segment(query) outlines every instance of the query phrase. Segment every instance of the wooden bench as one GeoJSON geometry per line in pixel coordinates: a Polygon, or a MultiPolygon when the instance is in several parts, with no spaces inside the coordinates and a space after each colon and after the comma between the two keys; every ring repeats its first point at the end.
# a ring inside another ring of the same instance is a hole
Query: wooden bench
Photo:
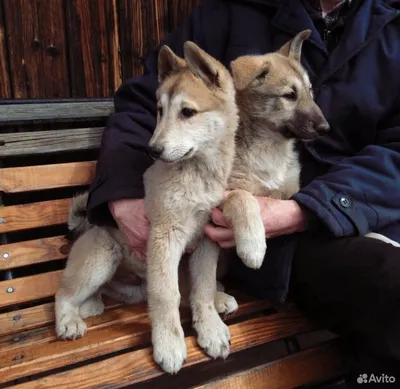
{"type": "Polygon", "coordinates": [[[150,326],[145,305],[130,306],[107,300],[105,314],[87,320],[89,330],[86,336],[73,342],[58,341],[55,336],[53,299],[69,249],[65,236],[68,207],[72,193],[89,185],[95,170],[95,161],[105,120],[113,108],[111,100],[78,103],[62,102],[47,104],[17,104],[0,106],[0,195],[0,229],[2,244],[0,250],[0,388],[116,388],[133,386],[137,388],[185,388],[240,389],[293,388],[312,383],[331,382],[342,377],[344,370],[338,339],[315,340],[316,328],[293,307],[281,307],[234,293],[240,304],[238,312],[228,320],[232,337],[231,355],[224,361],[212,361],[197,347],[187,311],[182,312],[188,350],[188,360],[181,372],[174,376],[165,375],[152,360],[150,326]]]}

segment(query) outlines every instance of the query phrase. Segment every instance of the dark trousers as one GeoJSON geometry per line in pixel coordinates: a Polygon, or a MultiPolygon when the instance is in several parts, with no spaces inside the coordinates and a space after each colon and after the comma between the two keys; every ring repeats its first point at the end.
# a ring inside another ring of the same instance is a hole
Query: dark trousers
{"type": "Polygon", "coordinates": [[[386,386],[400,388],[400,248],[366,237],[344,238],[335,240],[317,237],[305,236],[301,240],[296,250],[292,272],[290,294],[302,311],[322,326],[342,336],[349,346],[349,363],[351,371],[348,382],[349,387],[360,387],[356,380],[360,374],[390,375],[396,377],[396,384],[386,386]]]}

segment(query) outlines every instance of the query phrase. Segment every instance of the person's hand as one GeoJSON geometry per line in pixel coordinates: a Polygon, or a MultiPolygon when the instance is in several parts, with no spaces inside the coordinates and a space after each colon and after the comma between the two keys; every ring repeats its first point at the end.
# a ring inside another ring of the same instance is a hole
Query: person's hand
{"type": "MultiPolygon", "coordinates": [[[[292,200],[279,200],[267,197],[259,197],[255,196],[259,203],[262,218],[265,228],[266,238],[273,238],[281,235],[285,235],[306,230],[308,225],[306,216],[296,201],[292,200]]],[[[221,248],[230,248],[235,246],[234,236],[233,231],[224,217],[223,213],[218,208],[212,209],[212,221],[217,226],[206,225],[204,232],[209,238],[218,243],[221,248]]]]}
{"type": "Polygon", "coordinates": [[[109,202],[109,208],[112,215],[128,244],[132,250],[140,260],[146,260],[146,250],[149,231],[149,222],[145,215],[144,199],[122,199],[109,202]]]}

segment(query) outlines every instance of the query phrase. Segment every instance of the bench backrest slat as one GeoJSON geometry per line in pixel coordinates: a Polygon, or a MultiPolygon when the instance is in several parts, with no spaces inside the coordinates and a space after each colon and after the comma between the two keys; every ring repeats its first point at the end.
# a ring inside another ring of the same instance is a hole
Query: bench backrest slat
{"type": "Polygon", "coordinates": [[[0,191],[7,193],[15,193],[31,191],[37,191],[62,187],[81,186],[90,184],[95,172],[96,161],[91,161],[87,162],[77,162],[71,163],[34,166],[10,168],[0,169],[0,191]]]}
{"type": "Polygon", "coordinates": [[[71,199],[60,199],[41,202],[4,207],[0,208],[0,233],[19,231],[36,228],[58,225],[67,223],[68,209],[71,199]]]}
{"type": "Polygon", "coordinates": [[[0,282],[0,308],[11,305],[42,299],[48,297],[54,296],[59,283],[62,271],[57,271],[49,272],[0,282]]]}
{"type": "Polygon", "coordinates": [[[4,157],[17,156],[38,155],[61,152],[68,152],[82,150],[90,150],[99,148],[104,127],[95,127],[93,128],[84,128],[46,131],[40,131],[21,133],[8,133],[0,134],[0,157],[4,157]]]}
{"type": "Polygon", "coordinates": [[[53,236],[55,237],[44,238],[33,240],[2,245],[0,247],[0,271],[3,270],[12,269],[23,266],[57,260],[66,258],[69,252],[69,246],[65,236],[53,236]]]}
{"type": "Polygon", "coordinates": [[[114,109],[113,98],[97,101],[72,101],[58,102],[38,103],[34,104],[30,103],[20,103],[0,105],[0,124],[20,124],[34,122],[45,122],[52,121],[52,122],[81,120],[91,120],[101,118],[106,118],[114,109]]]}

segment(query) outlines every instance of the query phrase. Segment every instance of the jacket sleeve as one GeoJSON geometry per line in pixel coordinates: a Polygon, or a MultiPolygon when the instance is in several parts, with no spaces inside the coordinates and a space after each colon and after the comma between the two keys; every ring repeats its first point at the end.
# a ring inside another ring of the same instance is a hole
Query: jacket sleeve
{"type": "Polygon", "coordinates": [[[214,47],[223,47],[223,40],[226,36],[228,19],[228,13],[225,9],[224,1],[205,0],[202,5],[197,7],[182,26],[176,30],[147,56],[144,75],[130,79],[120,86],[114,97],[115,112],[110,117],[104,132],[100,149],[100,155],[97,163],[95,177],[90,188],[88,203],[88,218],[91,223],[102,225],[113,223],[111,215],[108,209],[108,202],[124,198],[144,198],[144,190],[142,176],[147,169],[152,163],[145,151],[156,125],[156,109],[155,92],[158,86],[157,75],[157,60],[159,50],[162,44],[166,44],[179,55],[183,56],[183,45],[185,41],[191,40],[206,50],[211,39],[214,47]],[[210,36],[208,25],[213,23],[214,36],[210,36]]]}
{"type": "Polygon", "coordinates": [[[400,113],[378,130],[375,144],[367,146],[354,156],[344,159],[330,169],[327,174],[319,177],[303,188],[292,198],[304,206],[321,220],[335,237],[363,235],[371,231],[378,231],[391,223],[400,221],[400,113]]]}

